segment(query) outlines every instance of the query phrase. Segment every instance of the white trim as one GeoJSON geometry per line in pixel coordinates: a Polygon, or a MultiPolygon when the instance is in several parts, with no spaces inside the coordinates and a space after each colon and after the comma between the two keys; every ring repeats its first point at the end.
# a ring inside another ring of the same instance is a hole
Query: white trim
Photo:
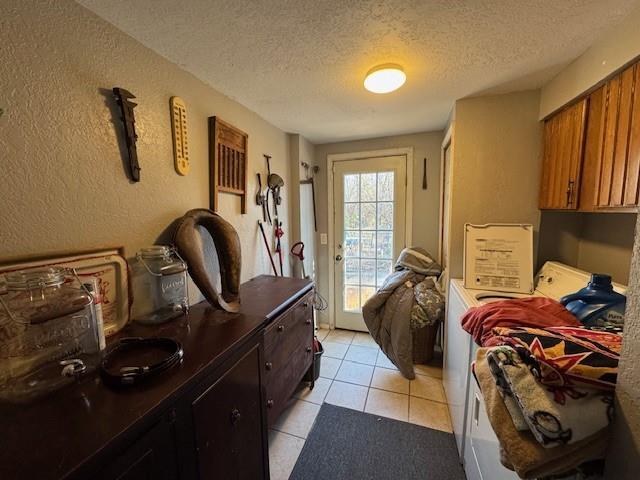
{"type": "Polygon", "coordinates": [[[333,169],[334,163],[342,161],[394,156],[405,156],[406,160],[405,221],[405,246],[410,246],[412,242],[413,200],[413,163],[414,151],[413,147],[404,147],[396,148],[348,153],[332,154],[327,154],[327,188],[328,210],[328,268],[329,282],[328,301],[329,325],[330,329],[335,329],[335,277],[334,262],[335,256],[334,219],[335,215],[333,194],[334,174],[333,169]]]}
{"type": "Polygon", "coordinates": [[[438,258],[441,266],[443,262],[443,245],[444,209],[445,183],[445,153],[448,147],[450,150],[450,159],[453,160],[453,148],[452,135],[454,126],[452,122],[447,129],[441,145],[440,185],[439,220],[439,245],[438,258]]]}

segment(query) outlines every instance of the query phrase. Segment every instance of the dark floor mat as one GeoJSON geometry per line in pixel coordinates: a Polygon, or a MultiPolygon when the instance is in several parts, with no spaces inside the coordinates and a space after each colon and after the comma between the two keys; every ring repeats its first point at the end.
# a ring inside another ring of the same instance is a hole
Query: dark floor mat
{"type": "Polygon", "coordinates": [[[326,403],[322,406],[289,480],[352,480],[356,479],[383,480],[465,480],[465,475],[460,464],[453,434],[439,431],[408,423],[331,405],[326,403]]]}

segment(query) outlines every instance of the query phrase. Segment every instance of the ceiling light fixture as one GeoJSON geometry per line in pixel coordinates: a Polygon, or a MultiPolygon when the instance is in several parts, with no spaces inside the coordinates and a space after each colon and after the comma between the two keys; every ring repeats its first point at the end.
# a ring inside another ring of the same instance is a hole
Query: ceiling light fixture
{"type": "Polygon", "coordinates": [[[385,64],[374,67],[370,70],[365,77],[364,84],[365,89],[371,92],[380,94],[389,93],[398,89],[406,82],[406,75],[402,67],[396,64],[385,64]]]}

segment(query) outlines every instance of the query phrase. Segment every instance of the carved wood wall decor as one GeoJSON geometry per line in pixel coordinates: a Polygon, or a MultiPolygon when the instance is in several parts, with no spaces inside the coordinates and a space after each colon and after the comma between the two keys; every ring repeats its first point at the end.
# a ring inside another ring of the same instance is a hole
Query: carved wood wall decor
{"type": "Polygon", "coordinates": [[[210,209],[214,211],[218,210],[218,193],[231,193],[241,197],[241,214],[247,214],[247,200],[248,144],[248,135],[242,131],[214,116],[209,118],[209,165],[210,187],[210,209]]]}

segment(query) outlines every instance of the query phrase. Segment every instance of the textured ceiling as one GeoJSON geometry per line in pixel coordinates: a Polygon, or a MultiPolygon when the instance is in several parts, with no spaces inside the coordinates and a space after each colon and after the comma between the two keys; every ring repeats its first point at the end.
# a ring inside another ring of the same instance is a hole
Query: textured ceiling
{"type": "Polygon", "coordinates": [[[638,0],[362,0],[270,0],[260,1],[238,0],[78,0],[83,5],[202,80],[251,109],[285,131],[300,133],[316,143],[442,129],[455,99],[486,91],[515,90],[539,87],[555,75],[560,68],[583,52],[595,39],[626,16],[638,4],[638,0]],[[409,80],[401,90],[387,95],[374,95],[361,87],[365,73],[374,65],[391,62],[404,65],[409,80]]]}

